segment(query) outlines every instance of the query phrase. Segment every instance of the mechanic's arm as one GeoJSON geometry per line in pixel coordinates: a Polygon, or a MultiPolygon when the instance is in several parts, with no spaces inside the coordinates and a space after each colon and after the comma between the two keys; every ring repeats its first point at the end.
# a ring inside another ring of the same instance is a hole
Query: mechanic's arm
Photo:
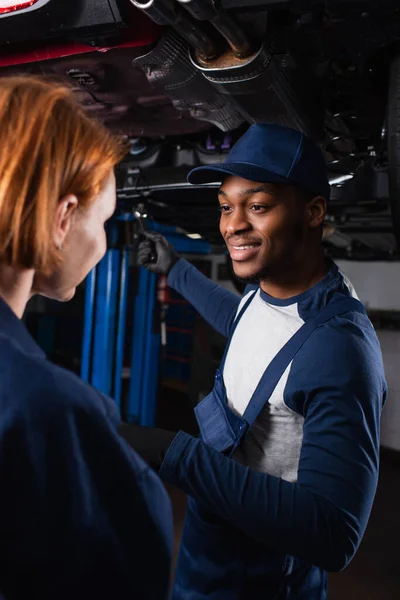
{"type": "MultiPolygon", "coordinates": [[[[287,403],[304,414],[304,434],[297,483],[290,483],[264,473],[252,470],[219,453],[199,440],[179,431],[175,438],[170,432],[165,432],[164,453],[158,443],[158,455],[147,446],[153,464],[164,457],[159,474],[163,479],[174,484],[239,529],[268,545],[272,549],[295,556],[329,571],[338,571],[346,566],[356,551],[367,524],[377,484],[379,443],[379,423],[383,397],[386,393],[384,379],[372,375],[377,372],[376,364],[365,358],[361,340],[358,346],[340,348],[334,339],[324,336],[325,346],[313,357],[313,369],[309,369],[310,356],[304,355],[301,361],[294,361],[290,378],[302,393],[289,388],[287,403]]],[[[146,456],[146,441],[137,439],[135,447],[146,456]]],[[[371,361],[379,359],[379,353],[371,357],[371,361]]]]}
{"type": "Polygon", "coordinates": [[[184,296],[210,325],[223,335],[228,336],[240,303],[240,297],[216,284],[206,277],[191,264],[179,256],[165,237],[157,233],[147,232],[146,239],[139,245],[137,260],[139,265],[143,266],[155,273],[168,274],[168,285],[184,296]]]}
{"type": "MultiPolygon", "coordinates": [[[[92,414],[77,406],[64,410],[54,409],[52,415],[41,415],[40,406],[33,419],[18,418],[3,431],[0,464],[3,518],[0,525],[0,573],[2,593],[9,598],[22,598],[28,588],[32,595],[47,600],[57,599],[62,600],[91,598],[139,598],[143,600],[165,600],[168,596],[172,547],[172,519],[170,503],[163,485],[156,475],[126,443],[100,413],[92,414]]],[[[61,401],[59,397],[52,397],[54,407],[61,401]]]]}

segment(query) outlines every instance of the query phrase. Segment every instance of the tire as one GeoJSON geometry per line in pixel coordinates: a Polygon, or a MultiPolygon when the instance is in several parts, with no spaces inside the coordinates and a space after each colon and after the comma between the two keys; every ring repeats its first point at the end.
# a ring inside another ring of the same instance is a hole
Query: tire
{"type": "Polygon", "coordinates": [[[393,59],[390,70],[389,85],[388,112],[388,159],[389,179],[390,199],[394,234],[396,239],[398,251],[400,252],[400,55],[393,59]]]}

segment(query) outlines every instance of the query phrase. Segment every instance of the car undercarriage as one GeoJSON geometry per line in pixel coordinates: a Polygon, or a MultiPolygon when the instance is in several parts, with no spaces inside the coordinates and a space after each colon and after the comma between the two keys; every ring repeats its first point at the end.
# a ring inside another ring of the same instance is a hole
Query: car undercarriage
{"type": "Polygon", "coordinates": [[[324,151],[332,192],[323,240],[332,257],[360,260],[395,260],[399,257],[396,241],[400,243],[400,7],[395,0],[294,0],[268,1],[252,0],[33,0],[22,2],[4,0],[0,5],[0,75],[23,72],[44,74],[69,82],[88,111],[130,141],[130,151],[118,170],[119,208],[130,211],[140,202],[153,219],[206,239],[216,246],[220,244],[215,186],[188,186],[185,175],[192,166],[219,162],[251,122],[274,122],[297,128],[318,141],[324,151]]]}

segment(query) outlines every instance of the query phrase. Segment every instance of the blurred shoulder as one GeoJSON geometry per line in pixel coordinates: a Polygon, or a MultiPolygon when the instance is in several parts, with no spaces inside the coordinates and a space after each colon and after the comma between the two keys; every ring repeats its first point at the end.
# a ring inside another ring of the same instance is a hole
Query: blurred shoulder
{"type": "Polygon", "coordinates": [[[0,412],[12,407],[19,412],[23,412],[36,418],[78,411],[83,411],[106,419],[116,426],[119,422],[119,418],[117,408],[114,402],[89,385],[73,372],[58,366],[46,359],[26,353],[17,345],[9,342],[2,344],[0,339],[0,354],[2,365],[0,369],[0,412]]]}

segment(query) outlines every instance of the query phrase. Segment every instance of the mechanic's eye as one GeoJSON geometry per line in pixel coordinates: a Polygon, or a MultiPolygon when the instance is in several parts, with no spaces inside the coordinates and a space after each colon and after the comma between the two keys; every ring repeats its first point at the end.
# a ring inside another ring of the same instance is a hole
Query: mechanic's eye
{"type": "Polygon", "coordinates": [[[254,205],[250,208],[255,212],[259,212],[258,213],[267,211],[269,207],[265,205],[254,205]]]}

